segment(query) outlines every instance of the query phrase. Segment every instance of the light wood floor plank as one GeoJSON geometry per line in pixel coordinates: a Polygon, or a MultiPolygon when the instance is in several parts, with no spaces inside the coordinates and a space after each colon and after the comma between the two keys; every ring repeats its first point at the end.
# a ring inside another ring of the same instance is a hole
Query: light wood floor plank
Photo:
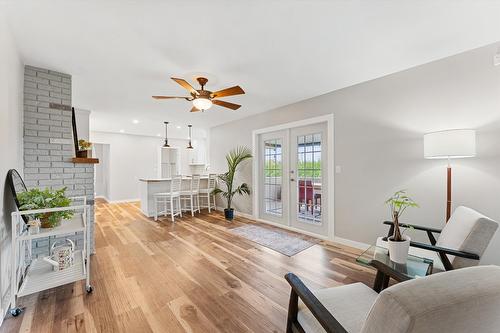
{"type": "MultiPolygon", "coordinates": [[[[21,298],[18,303],[27,309],[17,318],[7,317],[0,328],[0,332],[173,332],[243,332],[284,332],[289,291],[289,287],[283,277],[289,271],[296,273],[313,289],[329,287],[360,281],[372,286],[374,271],[357,265],[355,260],[360,251],[343,245],[322,241],[292,257],[288,257],[232,233],[231,229],[250,223],[274,230],[277,228],[238,216],[231,224],[218,212],[203,212],[191,218],[190,214],[171,223],[170,219],[162,217],[156,222],[142,215],[138,203],[109,204],[98,200],[96,204],[96,254],[91,257],[93,294],[87,295],[82,281],[21,298]]],[[[297,234],[302,239],[314,239],[309,236],[297,234]]]]}

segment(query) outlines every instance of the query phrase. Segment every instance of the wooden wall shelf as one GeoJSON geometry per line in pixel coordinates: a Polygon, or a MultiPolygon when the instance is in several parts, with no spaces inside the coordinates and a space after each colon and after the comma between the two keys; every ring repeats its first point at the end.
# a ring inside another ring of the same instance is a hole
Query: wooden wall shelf
{"type": "Polygon", "coordinates": [[[99,163],[99,159],[97,158],[85,158],[76,157],[72,158],[72,160],[73,163],[90,164],[95,164],[99,163]]]}

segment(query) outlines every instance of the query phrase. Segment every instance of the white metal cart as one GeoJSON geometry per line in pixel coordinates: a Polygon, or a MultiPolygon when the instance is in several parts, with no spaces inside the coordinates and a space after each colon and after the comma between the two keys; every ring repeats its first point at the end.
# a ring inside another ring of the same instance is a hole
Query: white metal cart
{"type": "Polygon", "coordinates": [[[86,279],[86,293],[90,293],[94,290],[90,283],[90,228],[87,222],[87,215],[90,209],[85,197],[74,197],[72,202],[83,201],[83,205],[56,208],[32,210],[16,211],[11,214],[12,222],[12,263],[11,286],[11,304],[10,313],[14,316],[20,315],[21,311],[16,302],[17,298],[59,286],[86,279]],[[81,249],[74,252],[74,261],[72,266],[63,270],[54,271],[51,264],[40,258],[32,258],[32,246],[33,240],[55,236],[74,235],[79,232],[83,233],[83,245],[81,249]],[[60,226],[48,229],[40,228],[38,233],[32,233],[28,225],[24,222],[23,215],[28,215],[60,211],[71,210],[75,212],[72,219],[62,221],[60,226]]]}

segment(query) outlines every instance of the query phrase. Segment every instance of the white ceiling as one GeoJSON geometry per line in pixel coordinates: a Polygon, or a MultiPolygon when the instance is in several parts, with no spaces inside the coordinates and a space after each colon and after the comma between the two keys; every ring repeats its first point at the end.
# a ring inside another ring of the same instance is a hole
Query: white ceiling
{"type": "Polygon", "coordinates": [[[309,0],[287,0],[135,1],[63,0],[1,1],[0,10],[5,10],[25,63],[73,74],[73,105],[92,110],[92,125],[93,130],[153,135],[163,133],[162,121],[166,120],[182,127],[175,136],[186,136],[186,125],[191,122],[196,129],[206,128],[389,74],[500,40],[500,1],[376,0],[357,1],[309,0]],[[190,113],[190,104],[185,101],[155,101],[150,96],[154,94],[185,94],[182,88],[168,78],[172,76],[189,78],[200,72],[207,73],[210,79],[206,89],[215,90],[238,84],[246,91],[246,95],[224,98],[231,102],[240,103],[244,106],[236,111],[215,107],[204,113],[190,113]]]}

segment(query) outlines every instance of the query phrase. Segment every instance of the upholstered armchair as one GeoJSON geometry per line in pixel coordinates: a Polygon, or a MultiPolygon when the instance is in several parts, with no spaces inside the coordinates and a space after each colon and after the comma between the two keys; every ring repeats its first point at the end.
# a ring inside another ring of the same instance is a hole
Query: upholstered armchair
{"type": "Polygon", "coordinates": [[[378,294],[366,285],[358,283],[314,291],[309,290],[298,277],[289,272],[285,277],[292,288],[290,299],[286,332],[290,333],[294,332],[363,333],[421,333],[437,332],[442,333],[489,333],[498,332],[500,328],[500,266],[479,266],[435,274],[422,278],[407,281],[391,286],[378,294]]]}
{"type": "MultiPolygon", "coordinates": [[[[439,229],[416,225],[400,223],[401,227],[410,227],[418,231],[426,232],[429,239],[430,244],[411,241],[409,254],[434,260],[433,268],[433,272],[446,271],[458,268],[468,267],[478,265],[480,259],[490,242],[498,227],[498,223],[472,209],[462,206],[458,206],[455,210],[443,229],[439,229]],[[439,234],[437,241],[434,234],[439,234]]],[[[387,247],[386,237],[377,239],[377,246],[387,247]]],[[[393,223],[387,220],[384,224],[390,225],[388,236],[391,236],[393,232],[393,223]]]]}

